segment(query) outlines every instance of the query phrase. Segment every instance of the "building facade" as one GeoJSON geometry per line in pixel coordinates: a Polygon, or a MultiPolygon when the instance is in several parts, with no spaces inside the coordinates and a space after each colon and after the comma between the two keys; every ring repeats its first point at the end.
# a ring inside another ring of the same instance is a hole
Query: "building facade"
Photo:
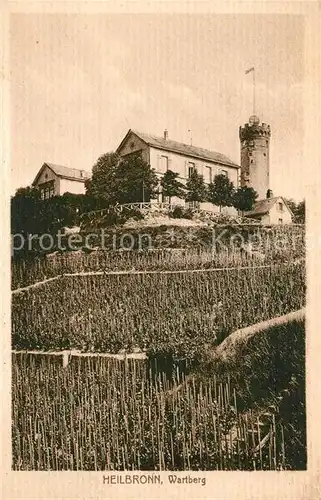
{"type": "Polygon", "coordinates": [[[245,125],[239,129],[239,133],[241,152],[241,186],[253,187],[257,193],[259,199],[265,199],[270,186],[269,150],[271,133],[270,126],[264,123],[260,124],[260,120],[257,116],[253,115],[245,125]]]}
{"type": "Polygon", "coordinates": [[[32,184],[40,190],[42,200],[43,199],[47,199],[53,196],[60,196],[67,192],[75,194],[85,194],[85,182],[91,175],[90,173],[85,171],[49,163],[44,163],[35,178],[32,184]]]}
{"type": "MultiPolygon", "coordinates": [[[[221,174],[226,175],[236,188],[238,187],[239,171],[240,167],[226,156],[222,154],[197,147],[170,140],[166,130],[163,137],[159,137],[138,132],[139,131],[129,130],[117,149],[117,153],[122,157],[135,153],[139,153],[142,157],[155,171],[160,179],[168,169],[178,173],[178,178],[184,185],[194,169],[203,176],[205,183],[208,184],[214,179],[215,175],[221,174]]],[[[205,210],[217,211],[220,209],[209,203],[202,203],[199,207],[205,210]]],[[[183,205],[185,204],[184,200],[177,198],[173,198],[171,203],[183,205]]],[[[232,207],[225,207],[224,212],[232,214],[236,214],[236,210],[232,207]]],[[[158,202],[166,201],[160,192],[158,202]]]]}

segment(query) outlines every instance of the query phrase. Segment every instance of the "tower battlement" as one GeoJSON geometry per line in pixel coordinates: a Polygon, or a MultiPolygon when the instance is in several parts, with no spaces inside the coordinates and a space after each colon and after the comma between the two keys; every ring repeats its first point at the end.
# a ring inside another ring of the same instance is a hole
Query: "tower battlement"
{"type": "Polygon", "coordinates": [[[239,126],[239,137],[241,141],[248,140],[252,140],[256,138],[263,137],[270,138],[271,134],[270,125],[268,125],[264,122],[260,124],[260,119],[254,115],[249,118],[249,122],[244,124],[244,126],[239,126]]]}

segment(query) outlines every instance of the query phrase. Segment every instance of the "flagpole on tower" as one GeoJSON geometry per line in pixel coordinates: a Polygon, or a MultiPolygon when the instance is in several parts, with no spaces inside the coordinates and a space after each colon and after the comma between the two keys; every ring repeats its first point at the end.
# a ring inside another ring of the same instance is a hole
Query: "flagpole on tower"
{"type": "Polygon", "coordinates": [[[252,67],[244,72],[246,73],[244,74],[249,74],[251,71],[253,74],[253,115],[257,114],[256,113],[256,92],[255,85],[256,87],[255,76],[255,69],[256,68],[252,67]]]}
{"type": "Polygon", "coordinates": [[[256,84],[255,79],[255,69],[253,69],[253,114],[256,115],[256,101],[255,82],[256,84]]]}

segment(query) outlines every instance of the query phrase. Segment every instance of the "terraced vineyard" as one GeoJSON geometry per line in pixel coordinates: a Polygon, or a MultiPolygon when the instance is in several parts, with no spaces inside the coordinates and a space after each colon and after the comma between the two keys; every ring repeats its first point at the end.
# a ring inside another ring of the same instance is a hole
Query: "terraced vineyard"
{"type": "Polygon", "coordinates": [[[305,469],[304,324],[283,329],[281,334],[272,331],[268,341],[264,336],[257,344],[255,337],[248,352],[243,348],[241,358],[235,364],[238,374],[220,372],[217,364],[204,376],[203,370],[207,352],[218,352],[217,347],[232,331],[303,308],[305,301],[305,265],[301,246],[298,252],[264,254],[262,258],[240,253],[218,253],[198,248],[117,253],[109,252],[77,253],[20,263],[13,268],[13,285],[21,288],[12,291],[12,349],[24,352],[12,354],[13,469],[20,470],[275,470],[305,469]],[[138,349],[146,351],[147,361],[129,360],[123,361],[97,357],[97,353],[131,352],[138,349]],[[49,355],[53,351],[77,350],[93,357],[71,356],[69,362],[62,364],[59,356],[49,355]],[[47,354],[27,354],[27,350],[44,350],[47,354]]]}
{"type": "Polygon", "coordinates": [[[267,417],[254,412],[238,413],[238,396],[228,380],[219,382],[214,378],[202,383],[195,379],[181,390],[177,390],[179,381],[177,375],[172,382],[160,374],[154,382],[144,363],[135,361],[120,361],[92,358],[74,358],[66,369],[50,356],[13,355],[13,469],[18,470],[254,470],[269,470],[284,469],[287,465],[284,443],[287,438],[278,415],[271,414],[267,417]],[[260,443],[265,438],[267,444],[261,447],[260,443]]]}
{"type": "Polygon", "coordinates": [[[83,351],[116,352],[122,349],[129,351],[136,347],[157,352],[174,352],[180,355],[191,356],[200,346],[217,344],[235,329],[301,308],[305,300],[305,270],[302,263],[269,266],[200,271],[114,274],[97,274],[65,276],[54,281],[13,294],[12,307],[12,328],[13,348],[50,349],[76,348],[83,351]]]}

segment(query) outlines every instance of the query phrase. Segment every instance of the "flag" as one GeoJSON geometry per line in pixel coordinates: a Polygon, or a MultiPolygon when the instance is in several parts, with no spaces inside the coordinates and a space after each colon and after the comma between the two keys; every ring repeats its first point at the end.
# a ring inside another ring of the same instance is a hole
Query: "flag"
{"type": "Polygon", "coordinates": [[[247,74],[253,71],[254,71],[254,67],[251,67],[251,68],[245,71],[245,74],[247,74]]]}

